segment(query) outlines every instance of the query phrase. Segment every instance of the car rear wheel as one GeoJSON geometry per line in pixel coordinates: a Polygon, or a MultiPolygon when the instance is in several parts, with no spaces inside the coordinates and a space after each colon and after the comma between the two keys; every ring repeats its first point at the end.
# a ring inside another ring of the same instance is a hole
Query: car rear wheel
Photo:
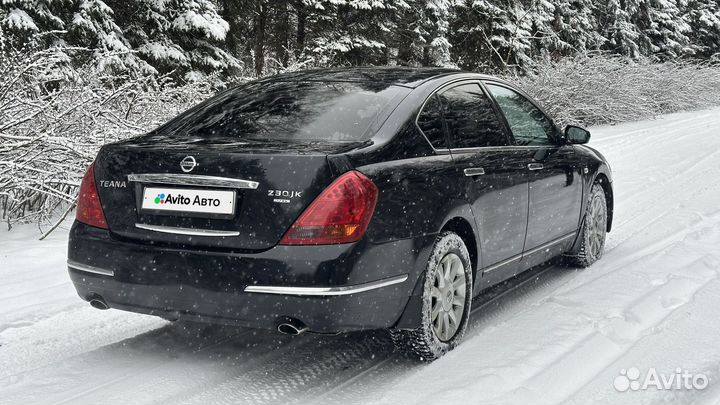
{"type": "Polygon", "coordinates": [[[470,311],[472,296],[472,270],[468,252],[463,240],[456,234],[449,231],[440,234],[436,240],[425,271],[422,304],[422,320],[420,328],[409,330],[391,330],[392,339],[397,348],[426,361],[434,360],[453,348],[459,343],[466,329],[470,311]]]}
{"type": "Polygon", "coordinates": [[[570,260],[570,264],[581,267],[587,267],[591,265],[601,257],[603,252],[605,243],[607,226],[607,204],[605,194],[603,189],[599,183],[595,183],[591,189],[590,198],[586,210],[585,219],[581,230],[579,247],[577,252],[566,255],[570,260]]]}

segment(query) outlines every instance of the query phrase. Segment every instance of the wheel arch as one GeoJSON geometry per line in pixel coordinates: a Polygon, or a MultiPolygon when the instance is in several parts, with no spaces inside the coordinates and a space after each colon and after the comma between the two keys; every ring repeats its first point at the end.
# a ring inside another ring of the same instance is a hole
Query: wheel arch
{"type": "MultiPolygon", "coordinates": [[[[459,236],[465,244],[470,258],[472,270],[473,283],[476,283],[477,270],[481,260],[478,248],[477,238],[475,229],[471,220],[457,214],[447,218],[438,232],[435,236],[447,231],[453,232],[459,236]]],[[[422,303],[421,297],[424,280],[425,271],[422,271],[415,282],[415,286],[404,311],[396,323],[392,328],[401,329],[414,329],[420,324],[422,317],[421,313],[422,303]]],[[[435,242],[435,239],[426,248],[430,251],[435,242]]]]}
{"type": "Polygon", "coordinates": [[[469,254],[472,267],[473,282],[476,279],[477,269],[479,265],[479,256],[477,240],[474,229],[468,220],[462,217],[457,217],[457,216],[448,220],[442,227],[440,232],[449,231],[456,233],[461,238],[465,244],[469,254]]]}

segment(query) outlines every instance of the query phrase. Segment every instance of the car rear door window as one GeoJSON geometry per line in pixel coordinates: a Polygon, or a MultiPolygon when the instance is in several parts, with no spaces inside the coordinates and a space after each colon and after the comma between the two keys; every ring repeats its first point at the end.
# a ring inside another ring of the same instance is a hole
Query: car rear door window
{"type": "Polygon", "coordinates": [[[436,95],[434,95],[428,99],[418,117],[417,122],[418,126],[430,142],[435,149],[443,149],[448,147],[447,141],[443,125],[442,107],[439,100],[436,95]]]}
{"type": "Polygon", "coordinates": [[[445,107],[444,112],[444,117],[447,124],[453,148],[465,148],[499,146],[508,145],[508,140],[500,120],[494,110],[492,102],[483,92],[477,83],[459,85],[440,94],[440,98],[445,107]]]}
{"type": "Polygon", "coordinates": [[[556,145],[556,131],[554,126],[541,110],[536,107],[531,101],[518,93],[508,88],[488,83],[486,86],[497,102],[506,119],[515,139],[516,144],[521,146],[544,145],[556,145]]]}

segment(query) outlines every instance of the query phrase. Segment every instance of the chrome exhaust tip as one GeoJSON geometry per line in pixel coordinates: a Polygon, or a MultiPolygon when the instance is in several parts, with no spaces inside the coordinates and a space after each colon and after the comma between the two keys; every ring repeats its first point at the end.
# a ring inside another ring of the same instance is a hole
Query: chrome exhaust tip
{"type": "Polygon", "coordinates": [[[278,332],[289,335],[299,335],[307,331],[309,329],[305,324],[298,320],[293,318],[286,318],[277,325],[278,332]]]}
{"type": "Polygon", "coordinates": [[[96,309],[105,310],[109,309],[109,305],[106,303],[102,297],[97,296],[89,300],[90,305],[96,309]]]}

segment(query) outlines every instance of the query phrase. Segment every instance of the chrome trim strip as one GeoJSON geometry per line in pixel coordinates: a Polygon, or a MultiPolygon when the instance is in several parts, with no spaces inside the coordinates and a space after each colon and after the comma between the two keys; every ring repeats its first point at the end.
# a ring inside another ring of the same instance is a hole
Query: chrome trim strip
{"type": "Polygon", "coordinates": [[[457,148],[453,148],[449,149],[451,153],[475,153],[491,151],[521,150],[529,150],[548,149],[559,148],[559,145],[506,145],[502,146],[491,146],[479,147],[457,148]]]}
{"type": "Polygon", "coordinates": [[[225,188],[250,189],[258,189],[259,183],[255,181],[222,177],[198,175],[163,173],[144,173],[142,174],[128,174],[128,180],[132,182],[137,182],[156,183],[177,185],[190,186],[201,186],[225,188]]]}
{"type": "Polygon", "coordinates": [[[211,230],[191,228],[174,227],[136,223],[134,227],[141,229],[164,233],[173,234],[195,236],[218,237],[231,237],[240,235],[240,231],[229,231],[211,230]]]}
{"type": "Polygon", "coordinates": [[[522,254],[518,254],[507,259],[487,267],[483,269],[482,270],[483,273],[492,271],[505,265],[522,258],[522,254]]]}
{"type": "Polygon", "coordinates": [[[68,259],[67,264],[68,267],[79,271],[90,273],[98,274],[111,277],[114,276],[114,271],[100,268],[84,264],[68,259]]]}
{"type": "Polygon", "coordinates": [[[470,177],[474,176],[483,175],[485,174],[484,168],[465,168],[464,171],[464,175],[470,177]]]}
{"type": "Polygon", "coordinates": [[[530,250],[526,251],[521,254],[515,255],[510,258],[482,269],[483,273],[492,271],[496,269],[512,262],[520,259],[524,256],[530,255],[544,249],[561,242],[576,235],[576,232],[572,232],[572,233],[562,236],[544,244],[530,250]]]}
{"type": "Polygon", "coordinates": [[[556,244],[575,236],[577,232],[572,232],[572,233],[559,237],[554,240],[534,248],[525,252],[524,251],[524,255],[528,255],[532,254],[556,244]]]}
{"type": "Polygon", "coordinates": [[[327,287],[295,287],[273,286],[252,285],[245,288],[243,292],[287,295],[310,296],[340,296],[353,294],[363,292],[388,286],[401,283],[408,279],[408,275],[406,274],[367,283],[349,286],[327,287]]]}

